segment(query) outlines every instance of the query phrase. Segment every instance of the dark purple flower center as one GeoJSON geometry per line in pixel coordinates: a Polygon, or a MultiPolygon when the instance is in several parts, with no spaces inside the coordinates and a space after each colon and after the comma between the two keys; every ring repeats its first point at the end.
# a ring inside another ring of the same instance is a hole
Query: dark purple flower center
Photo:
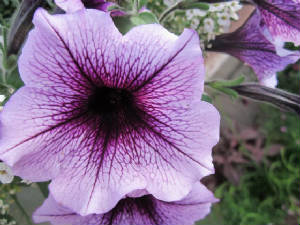
{"type": "Polygon", "coordinates": [[[83,0],[83,3],[86,8],[91,9],[96,9],[103,10],[103,7],[107,4],[105,0],[83,0]]]}
{"type": "Polygon", "coordinates": [[[102,86],[104,87],[100,87],[96,88],[92,95],[89,96],[88,103],[88,107],[89,111],[90,111],[103,116],[107,115],[118,114],[118,112],[131,109],[134,107],[134,100],[133,96],[129,91],[125,89],[113,88],[102,86]]]}
{"type": "Polygon", "coordinates": [[[114,225],[115,224],[121,224],[122,220],[122,217],[126,215],[129,216],[132,221],[136,220],[135,216],[140,217],[144,217],[145,219],[145,224],[152,225],[159,225],[163,223],[162,218],[159,214],[156,209],[155,201],[152,195],[147,195],[137,198],[127,198],[120,200],[118,204],[110,211],[103,216],[101,221],[100,224],[114,225]]]}

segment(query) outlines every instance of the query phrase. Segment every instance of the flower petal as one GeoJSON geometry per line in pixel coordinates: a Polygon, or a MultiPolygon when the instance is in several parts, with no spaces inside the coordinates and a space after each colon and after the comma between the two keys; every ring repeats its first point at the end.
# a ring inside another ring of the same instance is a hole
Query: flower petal
{"type": "Polygon", "coordinates": [[[191,192],[182,200],[174,202],[164,202],[149,196],[142,196],[138,198],[123,198],[114,209],[104,214],[94,214],[83,217],[69,209],[56,202],[52,196],[49,197],[39,209],[35,212],[33,217],[35,222],[37,223],[49,221],[55,225],[62,225],[66,224],[77,225],[106,225],[108,224],[115,225],[119,224],[126,225],[192,225],[196,221],[205,217],[209,212],[212,203],[216,201],[211,192],[198,182],[194,186],[191,192]]]}
{"type": "Polygon", "coordinates": [[[265,79],[260,80],[260,83],[265,86],[268,87],[272,88],[276,88],[276,87],[278,83],[277,77],[275,73],[274,75],[265,79]]]}
{"type": "Polygon", "coordinates": [[[293,42],[297,45],[300,45],[300,22],[299,24],[300,18],[300,0],[253,0],[257,5],[259,10],[261,13],[263,21],[271,35],[271,39],[272,43],[285,42],[293,42]]]}
{"type": "Polygon", "coordinates": [[[44,9],[38,9],[35,14],[33,21],[36,28],[29,33],[28,40],[22,51],[19,62],[19,68],[22,79],[27,86],[31,86],[38,87],[57,94],[63,94],[71,92],[75,95],[85,94],[82,90],[74,89],[74,87],[79,86],[85,89],[84,91],[88,91],[95,85],[104,82],[96,75],[99,73],[109,73],[106,66],[114,62],[116,57],[114,53],[116,50],[118,43],[122,36],[117,29],[109,15],[100,11],[91,9],[79,11],[71,14],[55,15],[49,15],[44,9]]]}
{"type": "Polygon", "coordinates": [[[55,2],[60,8],[69,13],[75,12],[84,8],[84,6],[81,0],[55,0],[55,2]]]}
{"type": "Polygon", "coordinates": [[[234,56],[243,61],[247,64],[252,67],[257,76],[259,80],[263,80],[272,77],[275,73],[284,69],[287,65],[295,62],[299,59],[300,55],[300,51],[295,51],[281,50],[285,52],[285,56],[281,56],[277,55],[274,45],[262,34],[259,26],[260,22],[260,15],[256,10],[242,27],[232,33],[220,35],[212,42],[212,47],[208,50],[216,51],[225,52],[234,56]]]}

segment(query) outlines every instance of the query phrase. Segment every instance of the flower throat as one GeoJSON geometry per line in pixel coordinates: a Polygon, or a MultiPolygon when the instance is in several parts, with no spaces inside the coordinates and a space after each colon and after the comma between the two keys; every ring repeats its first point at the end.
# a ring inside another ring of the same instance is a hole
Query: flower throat
{"type": "Polygon", "coordinates": [[[88,109],[92,112],[103,116],[113,114],[117,114],[118,112],[133,108],[134,101],[133,100],[133,96],[128,90],[124,89],[117,88],[113,88],[102,86],[104,87],[97,87],[92,95],[91,94],[88,100],[88,109]]]}

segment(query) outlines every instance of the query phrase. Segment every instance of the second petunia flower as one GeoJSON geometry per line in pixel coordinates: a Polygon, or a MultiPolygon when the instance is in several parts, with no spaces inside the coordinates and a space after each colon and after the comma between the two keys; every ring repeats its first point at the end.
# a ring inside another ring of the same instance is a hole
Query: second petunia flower
{"type": "Polygon", "coordinates": [[[70,14],[50,15],[42,9],[38,9],[33,20],[35,27],[30,33],[19,60],[19,71],[25,85],[14,94],[4,108],[1,114],[0,158],[11,167],[15,175],[33,181],[41,181],[52,180],[50,187],[51,194],[60,203],[83,216],[93,213],[104,213],[110,210],[127,194],[137,189],[146,191],[161,201],[179,201],[190,192],[195,182],[214,171],[211,154],[212,147],[217,143],[219,136],[219,115],[216,109],[208,103],[201,101],[204,83],[204,66],[197,33],[191,30],[186,30],[178,37],[157,24],[136,27],[123,36],[114,25],[108,13],[90,9],[82,9],[70,14]]]}
{"type": "Polygon", "coordinates": [[[210,211],[212,203],[217,202],[212,193],[202,185],[200,183],[196,183],[191,192],[182,200],[173,202],[164,202],[156,199],[151,195],[137,191],[121,199],[115,207],[108,212],[101,214],[93,214],[83,217],[58,203],[50,196],[36,212],[34,213],[33,218],[36,223],[46,222],[49,221],[54,225],[63,225],[67,224],[74,225],[193,225],[196,221],[204,218],[210,211]]]}

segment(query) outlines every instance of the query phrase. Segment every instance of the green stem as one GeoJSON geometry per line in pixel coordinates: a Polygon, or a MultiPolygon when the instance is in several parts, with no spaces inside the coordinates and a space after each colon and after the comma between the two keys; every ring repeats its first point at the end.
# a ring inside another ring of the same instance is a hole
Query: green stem
{"type": "Polygon", "coordinates": [[[138,14],[139,10],[139,1],[137,0],[135,0],[135,6],[136,12],[134,13],[138,14]]]}
{"type": "MultiPolygon", "coordinates": [[[[0,70],[1,74],[1,83],[4,85],[6,82],[6,77],[5,73],[6,73],[4,69],[3,68],[1,72],[0,70]]],[[[0,69],[1,69],[1,68],[0,67],[0,69]]]]}
{"type": "Polygon", "coordinates": [[[23,207],[17,198],[16,195],[11,195],[12,198],[18,207],[19,209],[25,217],[26,220],[29,225],[32,225],[31,219],[28,215],[23,207]]]}
{"type": "Polygon", "coordinates": [[[179,9],[179,6],[180,2],[178,2],[172,6],[164,11],[161,15],[159,19],[160,24],[169,14],[178,9],[179,9]]]}

